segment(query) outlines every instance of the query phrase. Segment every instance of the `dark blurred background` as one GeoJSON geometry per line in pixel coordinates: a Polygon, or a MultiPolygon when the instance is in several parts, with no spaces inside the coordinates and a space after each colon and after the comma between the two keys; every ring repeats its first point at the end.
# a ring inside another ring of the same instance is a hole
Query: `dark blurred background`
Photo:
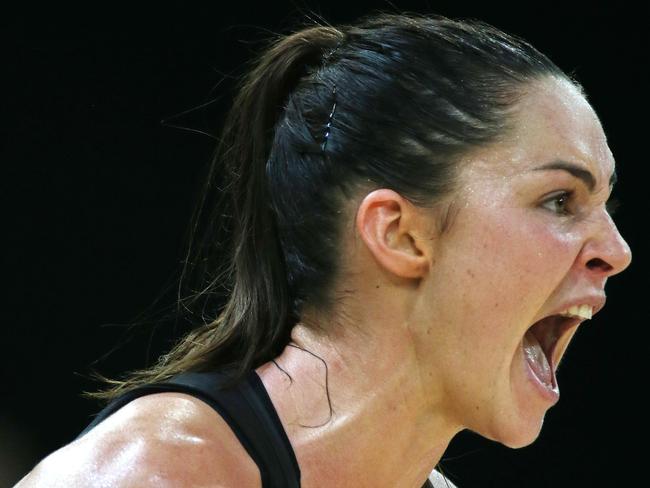
{"type": "Polygon", "coordinates": [[[632,8],[620,2],[574,4],[469,2],[377,1],[360,2],[314,1],[215,4],[210,8],[180,7],[139,12],[96,6],[91,10],[37,10],[21,15],[3,14],[0,151],[3,244],[2,260],[5,319],[1,329],[0,408],[0,486],[11,486],[46,455],[72,441],[100,408],[79,396],[81,391],[99,387],[87,377],[91,367],[111,377],[155,362],[184,328],[176,324],[141,327],[125,334],[126,326],[144,312],[173,306],[185,232],[199,183],[212,152],[216,134],[232,96],[233,79],[269,32],[287,32],[306,15],[322,16],[331,23],[350,22],[374,9],[440,13],[447,16],[480,18],[508,32],[522,36],[581,81],[602,122],[617,163],[619,182],[614,193],[623,201],[615,219],[635,254],[631,268],[608,282],[608,306],[579,330],[558,374],[562,390],[562,400],[548,412],[540,438],[531,446],[514,451],[465,431],[453,440],[443,460],[443,467],[459,488],[494,487],[636,486],[648,426],[645,393],[648,313],[640,292],[645,289],[648,209],[645,170],[647,162],[648,64],[647,3],[632,8]]]}

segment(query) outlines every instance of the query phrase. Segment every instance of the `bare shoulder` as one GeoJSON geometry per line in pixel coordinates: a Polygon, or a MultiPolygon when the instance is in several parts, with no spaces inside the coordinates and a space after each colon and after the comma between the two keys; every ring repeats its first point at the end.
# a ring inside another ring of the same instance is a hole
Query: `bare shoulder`
{"type": "Polygon", "coordinates": [[[429,477],[429,481],[430,480],[434,488],[457,488],[449,479],[443,476],[439,471],[433,470],[429,477]]]}
{"type": "Polygon", "coordinates": [[[50,454],[19,482],[15,488],[65,487],[69,488],[93,486],[173,488],[187,486],[218,487],[245,486],[262,487],[259,470],[228,425],[218,413],[203,401],[185,393],[166,392],[142,396],[132,401],[106,419],[84,436],[50,454]]]}

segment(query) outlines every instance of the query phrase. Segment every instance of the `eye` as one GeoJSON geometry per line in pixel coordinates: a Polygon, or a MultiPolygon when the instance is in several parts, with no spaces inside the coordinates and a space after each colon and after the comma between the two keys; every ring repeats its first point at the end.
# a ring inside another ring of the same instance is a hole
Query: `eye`
{"type": "Polygon", "coordinates": [[[556,194],[550,198],[545,201],[542,206],[547,209],[559,215],[569,215],[571,212],[566,208],[572,198],[574,192],[570,191],[563,191],[560,193],[556,194]]]}

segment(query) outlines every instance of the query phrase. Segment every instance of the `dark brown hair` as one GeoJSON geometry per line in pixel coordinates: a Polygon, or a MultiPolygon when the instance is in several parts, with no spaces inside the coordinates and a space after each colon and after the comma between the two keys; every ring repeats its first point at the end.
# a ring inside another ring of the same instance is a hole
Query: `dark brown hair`
{"type": "Polygon", "coordinates": [[[335,286],[340,268],[340,243],[349,214],[346,204],[376,188],[390,188],[418,206],[434,206],[454,190],[459,159],[470,150],[509,135],[517,103],[530,82],[551,76],[569,80],[583,93],[581,85],[528,43],[477,19],[454,20],[438,15],[379,13],[368,15],[350,25],[306,25],[291,34],[276,36],[250,63],[246,75],[240,79],[190,224],[181,282],[193,275],[192,293],[178,300],[184,310],[200,310],[201,322],[181,338],[153,367],[131,372],[121,381],[96,375],[111,386],[102,392],[83,392],[86,397],[108,401],[139,385],[161,381],[185,371],[201,371],[228,365],[236,368],[238,382],[246,372],[280,355],[306,305],[324,314],[335,313],[337,301],[335,286]],[[321,148],[327,132],[327,146],[321,148]]]}

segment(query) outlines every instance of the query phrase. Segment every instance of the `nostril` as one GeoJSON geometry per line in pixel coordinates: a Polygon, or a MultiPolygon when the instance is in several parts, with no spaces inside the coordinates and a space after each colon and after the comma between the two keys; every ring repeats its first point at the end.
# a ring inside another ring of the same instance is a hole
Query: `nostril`
{"type": "Polygon", "coordinates": [[[613,269],[611,265],[599,258],[593,258],[587,262],[587,267],[591,270],[600,270],[606,272],[610,271],[613,269]]]}

